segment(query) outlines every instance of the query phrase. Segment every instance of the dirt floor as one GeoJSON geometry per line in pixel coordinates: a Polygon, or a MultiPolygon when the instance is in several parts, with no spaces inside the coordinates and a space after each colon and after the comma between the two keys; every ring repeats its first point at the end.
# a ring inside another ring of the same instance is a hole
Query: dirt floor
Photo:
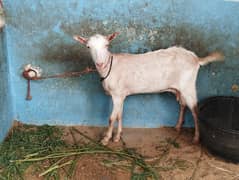
{"type": "MultiPolygon", "coordinates": [[[[200,180],[200,179],[207,180],[234,180],[239,179],[239,165],[234,164],[223,160],[210,154],[205,148],[200,145],[196,145],[192,144],[193,130],[191,129],[183,129],[179,135],[173,128],[138,129],[131,129],[123,128],[123,137],[121,142],[117,143],[110,142],[108,146],[113,149],[119,149],[124,147],[133,148],[144,157],[146,162],[154,166],[159,175],[159,179],[172,180],[193,180],[191,179],[200,180]]],[[[72,179],[77,180],[124,180],[131,179],[131,173],[129,171],[111,166],[102,165],[102,159],[107,159],[106,155],[86,155],[80,157],[76,165],[76,170],[72,179]]],[[[95,140],[99,141],[105,130],[105,128],[81,127],[74,127],[95,140]]],[[[68,127],[61,127],[64,131],[64,138],[68,143],[80,142],[83,137],[75,135],[75,139],[73,139],[68,127]]],[[[39,179],[29,167],[25,177],[30,180],[39,179]]]]}

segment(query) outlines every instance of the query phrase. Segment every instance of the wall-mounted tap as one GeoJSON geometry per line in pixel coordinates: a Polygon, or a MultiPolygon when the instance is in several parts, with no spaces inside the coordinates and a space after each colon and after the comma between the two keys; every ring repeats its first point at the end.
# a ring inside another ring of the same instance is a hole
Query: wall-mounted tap
{"type": "Polygon", "coordinates": [[[24,66],[23,76],[27,79],[32,80],[34,80],[41,77],[42,73],[42,69],[39,67],[33,66],[30,64],[28,64],[24,66]]]}
{"type": "Polygon", "coordinates": [[[27,93],[26,100],[31,100],[32,98],[30,91],[30,81],[33,80],[40,80],[52,78],[58,78],[75,77],[80,77],[82,75],[87,74],[92,72],[96,72],[96,69],[94,68],[86,67],[83,71],[77,72],[67,72],[60,74],[53,75],[47,76],[42,76],[42,70],[41,68],[36,66],[32,66],[31,64],[26,64],[23,69],[22,76],[26,79],[28,83],[27,88],[27,93]]]}
{"type": "Polygon", "coordinates": [[[32,66],[31,64],[28,64],[24,66],[24,70],[22,74],[25,79],[27,79],[28,83],[27,88],[27,93],[26,100],[31,100],[32,98],[30,91],[31,87],[30,89],[30,80],[36,80],[40,78],[41,78],[42,73],[42,69],[39,67],[32,66]]]}

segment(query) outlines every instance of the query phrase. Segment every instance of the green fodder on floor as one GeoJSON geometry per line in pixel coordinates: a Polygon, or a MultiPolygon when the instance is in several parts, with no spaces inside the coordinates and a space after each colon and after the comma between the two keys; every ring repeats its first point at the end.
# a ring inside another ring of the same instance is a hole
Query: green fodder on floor
{"type": "Polygon", "coordinates": [[[66,143],[61,139],[62,133],[60,129],[53,126],[49,126],[47,125],[41,126],[21,125],[13,128],[11,132],[4,142],[0,146],[0,179],[24,179],[23,176],[24,171],[33,163],[28,162],[26,163],[18,163],[12,161],[19,159],[28,158],[27,156],[31,157],[31,155],[37,154],[46,155],[53,152],[60,150],[67,147],[66,143]]]}
{"type": "Polygon", "coordinates": [[[29,167],[34,167],[34,171],[37,177],[47,179],[62,179],[63,176],[66,179],[71,179],[73,176],[76,169],[76,165],[83,155],[91,155],[92,157],[103,156],[101,159],[103,166],[111,168],[105,160],[119,162],[121,163],[112,165],[111,167],[123,169],[131,173],[131,179],[159,179],[160,176],[151,165],[145,162],[144,158],[133,149],[128,149],[125,147],[115,150],[100,144],[76,129],[71,127],[71,132],[73,140],[76,133],[86,140],[85,143],[80,143],[68,144],[62,140],[62,132],[61,128],[46,125],[42,126],[20,125],[21,126],[14,127],[9,135],[6,139],[0,146],[0,180],[12,180],[25,179],[25,173],[29,167]]]}

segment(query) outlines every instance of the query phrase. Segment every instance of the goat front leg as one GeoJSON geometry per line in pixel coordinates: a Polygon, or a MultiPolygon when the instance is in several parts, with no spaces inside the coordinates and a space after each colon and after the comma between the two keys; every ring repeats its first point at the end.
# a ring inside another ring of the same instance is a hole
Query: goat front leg
{"type": "Polygon", "coordinates": [[[113,141],[115,142],[119,142],[121,138],[122,132],[122,120],[123,106],[123,102],[122,105],[120,112],[118,114],[117,118],[118,124],[117,133],[114,137],[113,141]]]}
{"type": "Polygon", "coordinates": [[[109,126],[105,136],[102,140],[101,142],[103,145],[107,145],[109,141],[112,137],[113,130],[116,119],[118,119],[118,129],[116,137],[114,140],[116,142],[120,140],[120,138],[122,130],[122,123],[121,125],[122,117],[121,119],[122,115],[123,104],[124,98],[117,96],[112,96],[113,104],[113,109],[111,115],[109,119],[109,126]]]}

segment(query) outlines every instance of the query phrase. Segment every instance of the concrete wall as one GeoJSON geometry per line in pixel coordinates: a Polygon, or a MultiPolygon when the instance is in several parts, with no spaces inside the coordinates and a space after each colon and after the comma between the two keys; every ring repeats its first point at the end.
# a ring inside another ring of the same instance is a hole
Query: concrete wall
{"type": "Polygon", "coordinates": [[[12,103],[11,97],[12,91],[11,91],[9,67],[7,60],[6,42],[5,33],[3,30],[0,30],[0,78],[1,76],[0,81],[0,140],[2,140],[4,138],[12,124],[13,118],[13,111],[11,101],[12,103]]]}
{"type": "MultiPolygon", "coordinates": [[[[60,0],[56,1],[42,0],[4,0],[7,19],[6,33],[9,71],[12,89],[11,93],[14,118],[27,123],[42,124],[46,123],[51,124],[107,125],[107,120],[110,113],[112,104],[110,98],[104,94],[97,74],[90,74],[80,78],[52,79],[32,83],[33,101],[25,101],[26,89],[26,81],[21,77],[22,67],[29,63],[42,67],[45,75],[60,73],[67,71],[79,71],[92,64],[89,54],[88,49],[80,45],[71,38],[75,33],[87,36],[97,33],[107,34],[117,31],[122,34],[112,43],[111,51],[116,52],[140,53],[160,48],[164,48],[174,45],[181,45],[195,52],[200,56],[204,56],[215,50],[223,51],[226,56],[226,63],[211,64],[200,69],[197,85],[199,99],[215,95],[238,95],[238,92],[233,92],[231,88],[233,84],[237,84],[239,75],[238,67],[239,63],[239,3],[220,0],[174,0],[170,1],[164,0],[127,0],[123,1],[115,0],[100,1],[96,0],[60,0]]],[[[129,97],[126,101],[124,111],[124,126],[131,127],[155,127],[175,124],[178,114],[178,105],[173,95],[167,94],[141,95],[129,97]]],[[[192,125],[192,119],[189,112],[186,119],[186,126],[192,125]]]]}

